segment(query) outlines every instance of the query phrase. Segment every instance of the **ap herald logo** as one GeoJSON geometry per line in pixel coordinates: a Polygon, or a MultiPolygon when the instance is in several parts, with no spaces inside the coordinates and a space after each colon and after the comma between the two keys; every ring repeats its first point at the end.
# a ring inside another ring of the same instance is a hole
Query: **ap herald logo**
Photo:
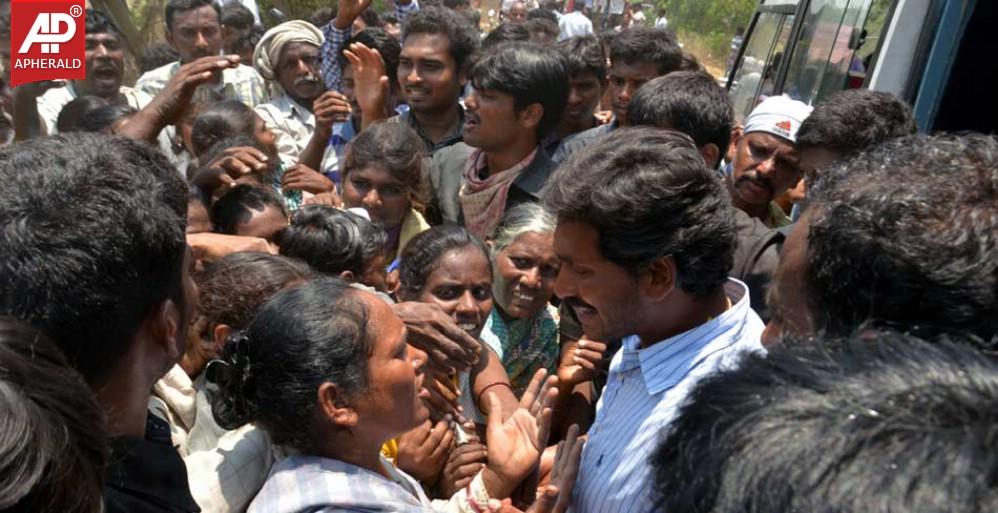
{"type": "Polygon", "coordinates": [[[68,80],[85,78],[85,19],[84,0],[13,0],[11,7],[11,85],[15,87],[25,83],[48,80],[68,80]]]}

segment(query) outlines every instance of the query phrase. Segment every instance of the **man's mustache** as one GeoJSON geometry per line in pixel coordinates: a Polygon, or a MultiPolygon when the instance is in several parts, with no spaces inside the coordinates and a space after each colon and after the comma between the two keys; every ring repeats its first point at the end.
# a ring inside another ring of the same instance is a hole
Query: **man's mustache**
{"type": "Polygon", "coordinates": [[[297,78],[294,83],[294,86],[305,85],[313,85],[321,82],[320,81],[319,77],[315,75],[310,74],[297,78]]]}

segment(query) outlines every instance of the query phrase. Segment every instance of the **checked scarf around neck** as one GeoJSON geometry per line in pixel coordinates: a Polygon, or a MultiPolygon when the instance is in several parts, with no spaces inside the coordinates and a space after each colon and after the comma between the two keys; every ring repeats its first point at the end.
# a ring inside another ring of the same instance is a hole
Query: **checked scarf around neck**
{"type": "Polygon", "coordinates": [[[481,171],[487,167],[486,154],[481,150],[475,150],[471,155],[464,174],[464,184],[461,188],[459,197],[466,228],[471,232],[484,240],[491,235],[501,220],[504,213],[510,187],[523,171],[534,159],[537,152],[536,147],[527,157],[511,168],[488,176],[484,179],[480,177],[481,171]]]}

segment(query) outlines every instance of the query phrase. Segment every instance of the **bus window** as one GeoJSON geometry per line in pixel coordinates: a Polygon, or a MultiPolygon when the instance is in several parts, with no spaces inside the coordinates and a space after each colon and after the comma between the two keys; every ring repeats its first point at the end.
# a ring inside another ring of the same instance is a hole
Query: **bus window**
{"type": "Polygon", "coordinates": [[[798,40],[793,50],[782,91],[795,99],[808,103],[813,103],[833,92],[847,88],[861,87],[864,83],[867,69],[884,25],[883,16],[890,0],[812,0],[808,6],[798,40]],[[863,28],[874,4],[876,17],[868,28],[863,28]],[[874,30],[874,37],[869,37],[869,28],[874,30]]]}
{"type": "Polygon", "coordinates": [[[760,95],[767,96],[773,94],[778,67],[789,40],[794,21],[794,15],[780,12],[761,12],[745,44],[745,50],[736,68],[730,88],[730,94],[734,108],[736,123],[743,123],[745,118],[755,106],[760,95]]]}

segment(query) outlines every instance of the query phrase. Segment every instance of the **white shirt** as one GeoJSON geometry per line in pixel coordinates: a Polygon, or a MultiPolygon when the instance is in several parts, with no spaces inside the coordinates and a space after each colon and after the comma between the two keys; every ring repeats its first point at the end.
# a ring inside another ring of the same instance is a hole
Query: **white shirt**
{"type": "Polygon", "coordinates": [[[735,365],[742,352],[764,352],[760,339],[765,325],[750,308],[748,290],[744,283],[730,278],[724,289],[734,305],[725,312],[700,326],[642,349],[637,336],[626,337],[611,362],[606,386],[597,406],[596,418],[590,430],[574,491],[572,511],[576,513],[643,513],[652,511],[652,470],[649,459],[678,410],[698,381],[717,370],[735,365]]]}
{"type": "MultiPolygon", "coordinates": [[[[300,154],[308,144],[315,130],[316,124],[314,114],[295,102],[286,94],[281,94],[267,103],[257,105],[255,109],[269,129],[273,131],[277,138],[277,148],[282,161],[288,165],[292,165],[298,162],[300,154]]],[[[318,171],[323,173],[335,171],[338,167],[338,159],[335,149],[327,144],[325,149],[321,167],[318,171]]]]}
{"type": "MultiPolygon", "coordinates": [[[[36,99],[39,114],[48,134],[58,133],[56,127],[58,116],[64,106],[79,96],[71,83],[63,87],[58,87],[50,89],[36,99]]],[[[152,100],[152,96],[141,91],[124,86],[120,86],[119,93],[124,97],[127,104],[137,110],[142,108],[152,100]]]]}
{"type": "Polygon", "coordinates": [[[557,41],[561,41],[572,37],[590,35],[594,33],[592,22],[585,15],[578,11],[573,12],[559,16],[559,25],[560,33],[557,41]]]}

